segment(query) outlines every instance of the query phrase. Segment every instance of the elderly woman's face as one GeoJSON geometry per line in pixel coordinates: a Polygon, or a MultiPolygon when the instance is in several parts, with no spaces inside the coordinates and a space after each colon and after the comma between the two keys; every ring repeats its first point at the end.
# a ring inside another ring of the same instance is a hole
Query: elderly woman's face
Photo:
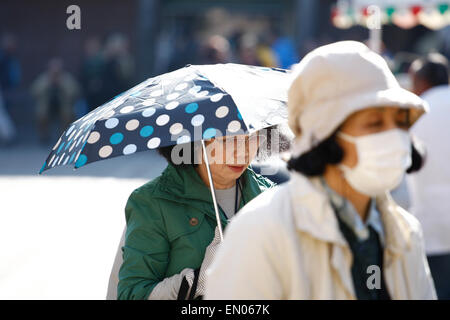
{"type": "MultiPolygon", "coordinates": [[[[409,120],[409,110],[401,108],[387,106],[382,108],[380,107],[369,108],[356,112],[347,118],[341,127],[341,132],[356,137],[377,133],[397,128],[407,131],[410,125],[409,120]]],[[[356,148],[354,144],[339,137],[337,137],[337,141],[344,151],[344,157],[341,163],[351,168],[356,166],[358,160],[356,148]]]]}
{"type": "Polygon", "coordinates": [[[226,180],[236,180],[250,164],[256,156],[261,139],[260,139],[256,133],[251,135],[240,135],[220,137],[207,141],[206,146],[209,158],[211,171],[215,178],[226,180]]]}

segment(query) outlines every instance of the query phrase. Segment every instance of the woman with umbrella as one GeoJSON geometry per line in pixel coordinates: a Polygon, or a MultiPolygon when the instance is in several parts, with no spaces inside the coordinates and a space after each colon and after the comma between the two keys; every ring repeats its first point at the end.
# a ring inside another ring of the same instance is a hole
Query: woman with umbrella
{"type": "Polygon", "coordinates": [[[146,80],[76,121],[62,134],[42,166],[40,173],[58,166],[74,164],[76,169],[93,162],[144,151],[157,149],[170,163],[161,176],[134,191],[129,198],[125,209],[127,225],[123,250],[123,262],[120,269],[117,298],[122,299],[174,299],[195,298],[201,296],[204,290],[204,271],[214,254],[215,248],[222,238],[222,226],[246,203],[273,185],[270,181],[256,174],[248,167],[263,143],[277,148],[279,141],[273,127],[282,124],[287,117],[286,103],[289,74],[286,70],[234,64],[189,66],[146,80]]]}
{"type": "MultiPolygon", "coordinates": [[[[189,292],[192,298],[201,297],[204,292],[203,273],[212,258],[214,247],[218,242],[218,232],[214,233],[217,224],[210,192],[207,168],[202,158],[201,144],[193,142],[184,146],[181,152],[187,163],[176,164],[174,146],[158,149],[169,163],[162,175],[134,191],[129,198],[125,209],[127,225],[125,244],[123,248],[123,262],[119,272],[118,299],[184,299],[189,292]]],[[[250,135],[238,135],[214,138],[206,142],[206,148],[215,162],[209,165],[221,214],[221,221],[223,225],[244,205],[265,190],[274,185],[271,181],[255,173],[249,166],[255,157],[262,142],[273,129],[269,128],[250,135]]]]}
{"type": "Polygon", "coordinates": [[[421,161],[412,145],[408,129],[426,110],[426,103],[417,96],[401,88],[383,59],[360,42],[342,41],[321,47],[309,53],[296,67],[288,95],[289,125],[296,135],[292,152],[293,156],[288,164],[292,173],[289,183],[276,187],[249,203],[227,228],[224,240],[208,272],[205,298],[213,299],[436,299],[436,294],[425,255],[421,227],[417,220],[394,202],[389,192],[399,184],[405,173],[419,169],[421,161]]]}

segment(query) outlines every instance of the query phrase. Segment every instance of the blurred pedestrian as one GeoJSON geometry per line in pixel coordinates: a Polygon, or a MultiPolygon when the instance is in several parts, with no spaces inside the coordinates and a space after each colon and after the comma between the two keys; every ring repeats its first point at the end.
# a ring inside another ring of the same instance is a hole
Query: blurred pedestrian
{"type": "Polygon", "coordinates": [[[16,135],[16,130],[14,125],[5,107],[1,88],[0,86],[0,146],[5,145],[10,145],[15,137],[16,135]]]}
{"type": "Polygon", "coordinates": [[[298,55],[294,44],[292,40],[287,36],[283,36],[279,30],[273,26],[268,34],[270,44],[271,42],[271,47],[275,55],[278,62],[280,68],[288,69],[294,64],[298,61],[298,55]]]}
{"type": "Polygon", "coordinates": [[[87,40],[85,44],[85,55],[82,63],[80,81],[83,88],[83,92],[88,106],[88,111],[91,111],[106,102],[103,93],[104,80],[103,75],[105,67],[105,63],[102,51],[100,39],[93,37],[87,40]]]}
{"type": "Polygon", "coordinates": [[[17,41],[13,34],[4,34],[1,39],[0,54],[0,86],[3,91],[4,100],[7,107],[10,108],[11,100],[13,100],[14,90],[19,86],[21,78],[21,67],[20,62],[17,56],[17,41]]]}
{"type": "Polygon", "coordinates": [[[201,57],[202,55],[201,64],[210,64],[227,63],[231,61],[231,56],[230,45],[227,39],[219,35],[215,35],[208,38],[205,44],[201,50],[201,57]]]}
{"type": "Polygon", "coordinates": [[[437,52],[413,61],[410,70],[413,85],[412,90],[423,98],[430,105],[430,112],[423,117],[419,122],[412,127],[412,132],[424,143],[427,153],[424,168],[409,178],[412,202],[411,212],[417,217],[423,226],[426,250],[431,271],[435,282],[437,292],[439,299],[450,299],[450,169],[447,162],[450,157],[450,144],[447,140],[450,136],[450,94],[448,60],[437,52]]]}
{"type": "Polygon", "coordinates": [[[106,42],[104,50],[104,55],[105,63],[102,82],[103,92],[103,96],[102,100],[105,102],[110,100],[119,94],[129,89],[133,84],[135,68],[134,60],[129,52],[128,39],[124,35],[117,33],[109,36],[106,42]]]}
{"type": "Polygon", "coordinates": [[[74,105],[80,93],[79,85],[73,76],[64,69],[63,63],[60,58],[53,58],[48,64],[47,70],[37,77],[31,86],[31,90],[36,102],[36,116],[39,136],[41,143],[48,144],[51,138],[51,129],[52,121],[56,116],[59,121],[59,128],[60,132],[66,129],[71,122],[74,121],[74,105]]]}
{"type": "Polygon", "coordinates": [[[343,41],[324,46],[312,51],[296,66],[288,96],[289,124],[296,136],[288,166],[292,172],[290,181],[257,197],[241,210],[225,231],[224,240],[207,272],[206,299],[432,299],[437,297],[424,252],[421,227],[418,221],[395,203],[389,193],[401,180],[406,171],[416,167],[411,156],[411,143],[408,129],[425,110],[424,101],[412,93],[401,88],[382,57],[371,51],[364,44],[354,41],[343,41]]]}
{"type": "Polygon", "coordinates": [[[13,107],[17,101],[17,89],[20,83],[21,77],[21,68],[19,60],[17,57],[17,42],[14,35],[7,33],[0,38],[0,139],[6,144],[11,144],[16,136],[16,130],[14,122],[10,115],[13,107]]]}

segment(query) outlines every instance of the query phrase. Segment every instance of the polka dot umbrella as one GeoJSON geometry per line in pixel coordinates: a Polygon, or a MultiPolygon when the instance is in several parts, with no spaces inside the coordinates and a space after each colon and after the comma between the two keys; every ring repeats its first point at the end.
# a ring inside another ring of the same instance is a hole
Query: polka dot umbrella
{"type": "MultiPolygon", "coordinates": [[[[233,64],[219,64],[215,65],[190,65],[172,72],[148,79],[87,114],[70,125],[57,141],[43,165],[39,174],[56,166],[71,165],[76,169],[84,166],[88,163],[166,146],[210,139],[217,136],[251,133],[263,128],[281,123],[287,120],[287,90],[290,82],[289,71],[281,69],[233,64]]],[[[212,196],[215,201],[215,195],[212,187],[212,196]]]]}
{"type": "Polygon", "coordinates": [[[129,154],[165,146],[212,138],[217,136],[250,133],[265,127],[281,123],[287,119],[286,101],[289,84],[289,74],[288,70],[233,64],[220,64],[216,65],[190,65],[172,72],[148,79],[87,114],[70,125],[57,141],[43,165],[39,174],[56,166],[71,165],[76,169],[92,162],[129,154]]]}

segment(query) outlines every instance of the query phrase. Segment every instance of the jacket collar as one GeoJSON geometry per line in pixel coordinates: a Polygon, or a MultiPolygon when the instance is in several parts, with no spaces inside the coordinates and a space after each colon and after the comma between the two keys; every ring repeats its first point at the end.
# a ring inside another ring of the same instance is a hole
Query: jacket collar
{"type": "MultiPolygon", "coordinates": [[[[185,204],[199,208],[206,212],[215,218],[211,193],[209,187],[205,185],[193,166],[189,166],[177,167],[169,164],[161,175],[159,182],[154,191],[153,196],[185,204]]],[[[270,182],[262,176],[258,175],[249,167],[244,172],[240,178],[246,180],[242,185],[242,195],[239,207],[240,208],[261,193],[263,188],[271,186],[270,182]]]]}
{"type": "MultiPolygon", "coordinates": [[[[290,197],[293,208],[295,224],[298,230],[308,233],[312,236],[323,241],[330,242],[343,246],[348,246],[343,236],[340,231],[337,219],[331,206],[325,190],[321,183],[319,178],[308,178],[296,172],[292,172],[289,188],[290,197]]],[[[402,209],[395,203],[389,193],[387,194],[376,198],[376,203],[381,215],[381,219],[385,230],[386,244],[386,249],[395,254],[399,254],[410,248],[411,228],[407,222],[405,216],[401,213],[402,209]]]]}

